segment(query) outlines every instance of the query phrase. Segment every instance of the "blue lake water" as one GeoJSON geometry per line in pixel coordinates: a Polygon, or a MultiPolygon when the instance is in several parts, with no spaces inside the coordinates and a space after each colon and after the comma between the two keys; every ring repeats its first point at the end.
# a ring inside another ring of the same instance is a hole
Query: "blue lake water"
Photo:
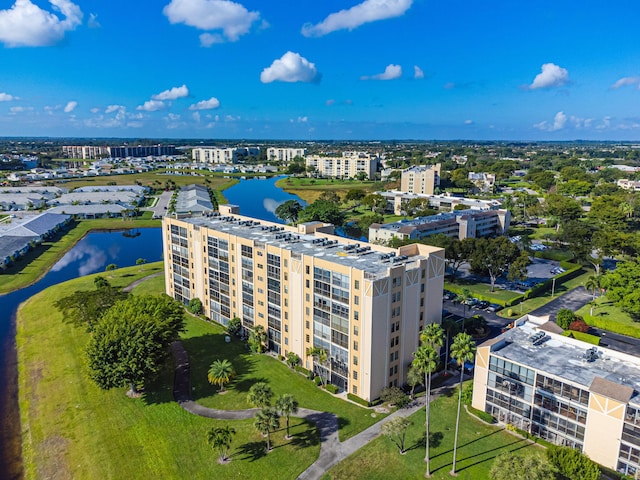
{"type": "Polygon", "coordinates": [[[240,206],[240,214],[264,220],[283,223],[274,213],[276,208],[281,204],[288,200],[296,200],[304,206],[306,206],[305,202],[295,195],[286,192],[275,186],[276,181],[284,177],[280,176],[264,179],[252,179],[242,180],[237,184],[224,191],[224,195],[228,199],[229,203],[240,206]]]}

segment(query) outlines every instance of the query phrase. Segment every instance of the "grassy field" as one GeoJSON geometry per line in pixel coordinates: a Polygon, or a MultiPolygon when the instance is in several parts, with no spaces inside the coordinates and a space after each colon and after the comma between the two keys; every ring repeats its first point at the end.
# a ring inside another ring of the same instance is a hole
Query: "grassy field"
{"type": "Polygon", "coordinates": [[[368,192],[374,192],[383,189],[385,184],[381,182],[369,181],[346,180],[330,179],[317,179],[297,177],[287,177],[277,181],[276,186],[287,192],[298,196],[307,203],[311,203],[317,199],[324,191],[334,191],[343,197],[349,189],[362,189],[368,192]]]}
{"type": "Polygon", "coordinates": [[[138,181],[143,186],[148,186],[152,188],[162,188],[168,180],[172,180],[178,187],[191,184],[198,184],[207,185],[216,190],[223,190],[238,182],[237,179],[224,178],[223,174],[216,174],[210,173],[205,176],[179,175],[174,175],[166,174],[162,170],[147,172],[136,174],[117,175],[88,177],[79,179],[67,180],[55,183],[57,187],[72,189],[84,186],[103,186],[115,183],[117,185],[131,185],[138,181]]]}
{"type": "Polygon", "coordinates": [[[596,297],[596,305],[593,309],[593,315],[590,315],[591,311],[591,305],[586,305],[575,313],[583,317],[587,324],[595,327],[633,337],[640,338],[640,323],[633,320],[630,315],[623,311],[618,307],[614,305],[612,301],[608,300],[606,296],[596,297]]]}
{"type": "Polygon", "coordinates": [[[455,284],[448,281],[445,282],[444,289],[457,293],[461,293],[461,290],[465,288],[469,290],[472,296],[493,302],[497,301],[500,303],[510,301],[521,295],[513,291],[496,289],[492,292],[489,284],[468,282],[462,279],[458,279],[455,284]]]}
{"type": "MultiPolygon", "coordinates": [[[[387,438],[382,436],[367,445],[327,472],[322,480],[374,480],[423,478],[425,471],[424,454],[424,411],[419,411],[410,417],[413,423],[409,429],[406,438],[409,451],[404,455],[400,455],[396,446],[387,438]]],[[[494,458],[504,452],[514,452],[518,454],[527,454],[540,448],[525,440],[505,432],[503,428],[487,425],[477,420],[462,410],[457,459],[458,478],[462,480],[487,479],[494,458]]],[[[434,479],[451,479],[449,473],[452,463],[457,397],[456,390],[452,396],[439,398],[432,403],[430,432],[431,454],[431,471],[434,479]]]]}
{"type": "MultiPolygon", "coordinates": [[[[206,443],[206,433],[211,427],[228,423],[204,418],[189,414],[172,401],[173,367],[169,363],[159,381],[148,387],[142,398],[130,399],[125,394],[125,388],[103,392],[87,379],[82,352],[88,336],[84,330],[64,323],[59,313],[51,307],[55,299],[77,289],[93,288],[93,276],[87,276],[52,287],[31,298],[19,310],[17,326],[20,402],[24,461],[26,478],[76,478],[89,479],[124,478],[203,479],[207,478],[252,479],[294,479],[317,458],[319,451],[319,437],[315,428],[297,419],[292,420],[294,438],[285,442],[283,429],[272,436],[276,447],[269,455],[264,454],[264,438],[254,431],[251,420],[232,422],[237,431],[231,450],[233,461],[227,465],[217,465],[217,455],[206,443]]],[[[123,286],[141,277],[161,270],[161,262],[114,271],[111,281],[116,286],[123,286]]],[[[199,342],[198,337],[218,334],[208,324],[197,319],[189,318],[184,340],[187,351],[199,342]]],[[[140,286],[136,292],[152,292],[159,280],[153,279],[154,287],[140,286]]]]}
{"type": "Polygon", "coordinates": [[[134,228],[160,227],[160,220],[138,218],[134,220],[110,219],[82,220],[76,222],[75,226],[65,233],[37,247],[26,255],[15,262],[13,266],[3,271],[0,275],[0,294],[4,294],[33,284],[48,272],[51,267],[71,248],[91,230],[112,230],[134,228]]]}

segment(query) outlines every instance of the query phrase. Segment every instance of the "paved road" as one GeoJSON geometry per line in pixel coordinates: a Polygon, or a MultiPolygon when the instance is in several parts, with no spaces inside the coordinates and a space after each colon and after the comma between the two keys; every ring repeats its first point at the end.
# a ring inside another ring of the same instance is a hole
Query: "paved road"
{"type": "Polygon", "coordinates": [[[158,200],[155,206],[146,208],[146,210],[152,211],[154,216],[161,217],[165,216],[167,212],[166,206],[168,208],[169,203],[173,194],[173,191],[163,191],[158,198],[158,200]]]}
{"type": "Polygon", "coordinates": [[[548,303],[530,313],[536,316],[542,316],[549,315],[551,320],[555,320],[556,313],[560,309],[568,309],[574,311],[574,312],[586,305],[592,298],[583,287],[578,287],[567,292],[548,303]]]}

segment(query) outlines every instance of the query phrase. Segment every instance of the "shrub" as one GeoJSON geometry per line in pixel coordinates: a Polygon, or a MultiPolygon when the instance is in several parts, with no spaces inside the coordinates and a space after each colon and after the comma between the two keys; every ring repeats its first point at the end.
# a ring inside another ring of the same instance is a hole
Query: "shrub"
{"type": "Polygon", "coordinates": [[[481,410],[475,409],[475,408],[471,406],[467,406],[467,411],[473,415],[486,422],[491,424],[496,423],[496,419],[491,415],[481,410]]]}
{"type": "Polygon", "coordinates": [[[312,381],[313,381],[315,377],[315,373],[313,371],[309,370],[307,372],[307,378],[312,381]]]}
{"type": "Polygon", "coordinates": [[[315,376],[314,378],[314,382],[318,387],[322,382],[322,378],[319,376],[315,376]]]}
{"type": "Polygon", "coordinates": [[[279,354],[278,356],[278,360],[283,361],[284,361],[284,357],[285,358],[283,355],[279,354]]]}
{"type": "Polygon", "coordinates": [[[563,477],[569,479],[594,480],[599,480],[600,476],[600,471],[596,463],[574,448],[557,446],[553,445],[546,449],[547,457],[551,464],[555,466],[563,477]]]}
{"type": "Polygon", "coordinates": [[[203,309],[203,305],[200,299],[196,298],[192,298],[189,302],[187,307],[189,312],[195,315],[202,313],[203,309]]]}
{"type": "Polygon", "coordinates": [[[577,332],[588,333],[588,332],[590,328],[588,324],[581,318],[577,316],[577,319],[572,322],[569,326],[569,330],[575,331],[577,332]]]}
{"type": "Polygon", "coordinates": [[[559,310],[556,316],[556,324],[565,330],[569,328],[570,324],[576,320],[576,317],[573,311],[564,308],[559,310]]]}
{"type": "Polygon", "coordinates": [[[338,392],[339,388],[335,385],[331,384],[327,384],[325,387],[325,389],[329,392],[333,394],[335,394],[338,392]]]}
{"type": "Polygon", "coordinates": [[[239,336],[241,332],[242,328],[242,324],[240,318],[236,317],[229,321],[226,328],[227,328],[227,332],[231,335],[239,336]]]}
{"type": "Polygon", "coordinates": [[[510,307],[507,311],[507,315],[508,317],[512,317],[513,315],[513,311],[510,307]]]}
{"type": "Polygon", "coordinates": [[[294,370],[298,372],[303,374],[308,377],[310,372],[305,368],[299,365],[295,365],[294,368],[294,370]]]}
{"type": "Polygon", "coordinates": [[[365,407],[369,407],[370,403],[363,399],[351,393],[347,393],[347,399],[348,399],[356,403],[365,407]]]}
{"type": "Polygon", "coordinates": [[[387,402],[401,408],[407,404],[409,400],[408,396],[398,387],[386,387],[382,389],[380,397],[383,402],[387,402]]]}
{"type": "Polygon", "coordinates": [[[462,403],[466,405],[470,405],[472,401],[473,393],[473,383],[471,382],[469,383],[463,387],[462,396],[462,403]]]}

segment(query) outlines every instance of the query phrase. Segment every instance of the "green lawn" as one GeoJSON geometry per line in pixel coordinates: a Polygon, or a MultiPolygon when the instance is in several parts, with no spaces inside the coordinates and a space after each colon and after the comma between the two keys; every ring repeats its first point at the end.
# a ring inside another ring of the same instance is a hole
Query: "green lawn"
{"type": "Polygon", "coordinates": [[[349,189],[361,189],[369,193],[384,189],[385,184],[381,182],[331,179],[315,179],[303,177],[287,177],[277,181],[276,186],[291,194],[295,194],[307,203],[312,203],[325,191],[331,190],[343,196],[349,189]]]}
{"type": "MultiPolygon", "coordinates": [[[[189,414],[172,401],[173,368],[170,361],[157,383],[149,386],[143,398],[133,399],[126,397],[124,388],[105,392],[98,389],[87,377],[82,352],[88,336],[84,330],[62,322],[59,312],[51,307],[55,299],[74,290],[93,288],[93,276],[87,276],[49,288],[28,300],[20,309],[17,322],[17,341],[19,368],[19,384],[24,464],[27,478],[71,478],[94,479],[146,478],[181,479],[187,478],[294,479],[317,458],[319,451],[319,437],[315,428],[298,419],[292,420],[294,438],[285,443],[283,430],[272,436],[276,447],[268,456],[263,453],[264,438],[253,430],[252,420],[232,422],[237,431],[232,448],[233,461],[227,465],[217,465],[217,456],[205,442],[206,433],[212,426],[228,424],[189,414]]],[[[110,280],[114,285],[123,286],[139,278],[161,270],[161,263],[156,263],[124,269],[116,270],[110,280]]],[[[197,342],[197,337],[218,334],[205,322],[190,318],[184,340],[188,350],[197,342]]],[[[141,286],[138,291],[153,291],[141,286]]]]}
{"type": "Polygon", "coordinates": [[[474,283],[458,279],[455,284],[448,281],[445,282],[444,289],[457,293],[461,293],[462,289],[466,288],[471,292],[472,296],[492,302],[502,303],[510,301],[520,296],[519,293],[507,290],[503,290],[496,288],[493,293],[489,284],[479,283],[474,283]]]}
{"type": "Polygon", "coordinates": [[[601,296],[596,299],[596,306],[593,310],[593,317],[591,314],[591,305],[586,305],[575,313],[583,317],[587,324],[595,327],[633,337],[640,338],[640,323],[633,320],[631,316],[616,306],[605,296],[601,296]]]}
{"type": "MultiPolygon", "coordinates": [[[[328,471],[323,479],[374,480],[424,478],[425,469],[424,456],[424,411],[420,411],[409,417],[413,422],[407,433],[406,439],[409,450],[405,455],[400,455],[398,449],[388,438],[381,436],[358,451],[328,471]]],[[[526,454],[540,448],[527,441],[504,431],[501,427],[486,425],[462,410],[456,468],[458,472],[458,478],[471,480],[486,479],[494,458],[502,452],[512,452],[526,454]]],[[[457,390],[454,390],[452,396],[439,398],[432,403],[430,432],[431,454],[431,469],[434,479],[450,479],[449,471],[452,465],[453,448],[457,402],[457,390]]]]}
{"type": "Polygon", "coordinates": [[[42,244],[17,261],[13,266],[3,271],[0,275],[0,295],[25,287],[34,283],[47,273],[52,266],[71,248],[91,230],[112,230],[132,228],[160,227],[160,220],[155,220],[138,218],[134,220],[111,219],[79,220],[74,227],[64,234],[42,244]]]}

